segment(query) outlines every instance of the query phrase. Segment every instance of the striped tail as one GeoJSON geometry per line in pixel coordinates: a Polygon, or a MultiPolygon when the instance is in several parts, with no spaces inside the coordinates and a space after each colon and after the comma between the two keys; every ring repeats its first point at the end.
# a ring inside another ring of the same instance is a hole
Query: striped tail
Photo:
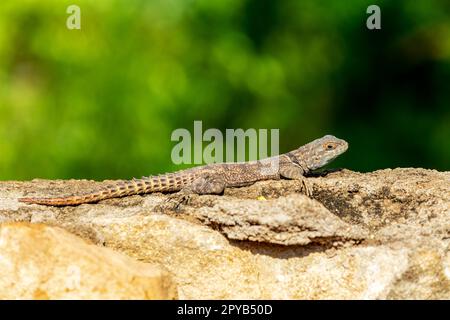
{"type": "Polygon", "coordinates": [[[193,181],[194,177],[193,175],[183,175],[174,173],[170,174],[148,177],[142,177],[142,179],[122,180],[93,192],[80,195],[76,195],[63,197],[39,198],[19,198],[19,202],[30,204],[35,204],[53,206],[71,206],[89,203],[94,203],[106,199],[122,197],[132,195],[142,194],[156,192],[172,192],[181,190],[185,186],[189,184],[193,181]]]}

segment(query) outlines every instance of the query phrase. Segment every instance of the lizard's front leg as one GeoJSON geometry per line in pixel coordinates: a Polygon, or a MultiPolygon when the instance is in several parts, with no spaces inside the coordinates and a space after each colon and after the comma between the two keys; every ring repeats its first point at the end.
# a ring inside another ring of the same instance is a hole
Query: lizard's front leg
{"type": "Polygon", "coordinates": [[[306,195],[310,197],[312,196],[312,190],[313,190],[311,185],[307,180],[307,179],[304,175],[304,170],[300,167],[293,164],[285,164],[281,165],[279,170],[280,176],[287,179],[300,180],[301,180],[302,185],[306,195]]]}

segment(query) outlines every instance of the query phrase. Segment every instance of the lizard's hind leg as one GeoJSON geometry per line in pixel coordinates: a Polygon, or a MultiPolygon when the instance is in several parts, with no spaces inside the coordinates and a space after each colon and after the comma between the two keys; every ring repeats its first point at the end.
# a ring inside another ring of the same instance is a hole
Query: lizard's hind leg
{"type": "Polygon", "coordinates": [[[182,205],[189,204],[192,194],[197,194],[201,195],[208,194],[220,194],[224,191],[226,184],[225,179],[218,177],[214,177],[210,175],[202,175],[194,180],[191,184],[185,187],[178,192],[173,194],[169,195],[162,206],[160,206],[162,211],[167,210],[179,211],[182,205]]]}
{"type": "Polygon", "coordinates": [[[210,175],[202,175],[194,180],[190,186],[189,185],[189,189],[194,193],[199,194],[222,194],[226,186],[226,183],[223,177],[210,175]]]}

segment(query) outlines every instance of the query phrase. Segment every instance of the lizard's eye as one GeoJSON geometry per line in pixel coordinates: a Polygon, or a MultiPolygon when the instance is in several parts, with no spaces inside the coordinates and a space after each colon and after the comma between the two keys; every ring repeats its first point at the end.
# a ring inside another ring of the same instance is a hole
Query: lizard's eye
{"type": "Polygon", "coordinates": [[[331,150],[335,148],[335,145],[330,143],[328,144],[326,144],[325,147],[327,150],[331,150]]]}

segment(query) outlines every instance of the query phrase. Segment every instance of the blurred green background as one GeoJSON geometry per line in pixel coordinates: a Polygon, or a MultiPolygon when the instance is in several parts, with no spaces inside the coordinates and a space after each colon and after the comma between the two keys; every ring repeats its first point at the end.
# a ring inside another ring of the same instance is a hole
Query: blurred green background
{"type": "Polygon", "coordinates": [[[2,0],[0,4],[0,179],[65,178],[126,178],[180,169],[170,161],[171,148],[176,144],[169,139],[175,128],[193,129],[193,120],[203,120],[203,128],[280,128],[280,152],[289,151],[313,139],[329,133],[349,141],[351,149],[331,166],[363,171],[392,167],[421,167],[449,170],[450,164],[450,1],[426,0],[414,1],[268,0],[89,0],[2,0]],[[367,7],[373,3],[381,6],[382,30],[373,31],[366,29],[367,7]],[[81,7],[81,30],[66,29],[67,8],[71,3],[81,7]]]}

